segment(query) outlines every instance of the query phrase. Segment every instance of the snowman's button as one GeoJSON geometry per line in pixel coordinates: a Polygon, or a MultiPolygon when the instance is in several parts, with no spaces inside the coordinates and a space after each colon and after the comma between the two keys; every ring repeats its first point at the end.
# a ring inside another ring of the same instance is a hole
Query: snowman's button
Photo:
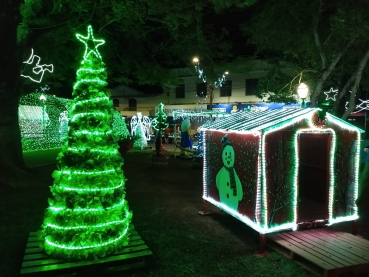
{"type": "Polygon", "coordinates": [[[227,192],[227,198],[229,198],[229,194],[227,192]]]}
{"type": "Polygon", "coordinates": [[[229,182],[227,182],[227,186],[229,186],[229,182]]]}

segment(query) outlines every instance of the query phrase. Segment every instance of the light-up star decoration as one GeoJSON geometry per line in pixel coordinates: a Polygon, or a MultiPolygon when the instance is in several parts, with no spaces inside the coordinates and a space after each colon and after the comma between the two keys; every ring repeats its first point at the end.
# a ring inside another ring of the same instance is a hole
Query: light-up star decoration
{"type": "MultiPolygon", "coordinates": [[[[357,113],[363,111],[369,110],[369,100],[366,100],[358,99],[362,102],[358,105],[356,105],[355,110],[351,113],[357,113]]],[[[345,107],[346,111],[348,108],[348,106],[349,102],[346,102],[345,107]]]]}
{"type": "Polygon", "coordinates": [[[331,99],[334,101],[336,101],[336,97],[338,93],[338,92],[337,88],[336,90],[333,90],[333,88],[330,88],[330,91],[326,92],[323,93],[326,95],[326,99],[324,100],[328,100],[327,101],[331,99]]]}
{"type": "Polygon", "coordinates": [[[49,71],[51,74],[53,71],[53,64],[45,65],[47,64],[41,65],[39,64],[41,59],[41,58],[33,53],[33,49],[31,49],[31,55],[27,61],[23,62],[24,63],[30,65],[31,65],[35,62],[36,63],[34,67],[32,69],[32,73],[36,75],[36,76],[24,75],[22,71],[21,77],[29,78],[31,81],[39,83],[41,82],[45,71],[49,71]]]}
{"type": "Polygon", "coordinates": [[[105,40],[100,39],[100,40],[95,39],[93,34],[93,30],[91,25],[89,25],[87,31],[88,29],[88,33],[87,37],[85,37],[79,34],[76,34],[77,39],[81,41],[81,42],[85,44],[85,47],[84,60],[87,60],[90,55],[92,54],[96,57],[100,59],[101,59],[101,56],[98,50],[97,49],[99,46],[105,43],[105,40]]]}

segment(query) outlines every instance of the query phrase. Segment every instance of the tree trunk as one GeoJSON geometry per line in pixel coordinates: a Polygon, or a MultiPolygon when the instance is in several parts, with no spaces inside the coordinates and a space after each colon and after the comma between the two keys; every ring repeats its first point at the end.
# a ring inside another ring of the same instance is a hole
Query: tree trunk
{"type": "Polygon", "coordinates": [[[209,96],[209,110],[212,110],[213,102],[214,95],[213,92],[214,89],[212,84],[211,83],[207,85],[207,92],[209,96]]]}
{"type": "Polygon", "coordinates": [[[15,188],[25,186],[29,184],[26,180],[31,176],[25,171],[26,167],[23,160],[21,137],[18,118],[18,105],[20,97],[19,75],[22,61],[17,41],[17,28],[21,20],[21,16],[19,12],[20,4],[24,1],[18,0],[12,1],[1,1],[0,8],[2,12],[0,16],[1,21],[0,28],[0,36],[5,39],[1,49],[0,60],[1,65],[0,70],[0,163],[0,183],[9,185],[15,188]]]}
{"type": "Polygon", "coordinates": [[[348,109],[345,111],[342,117],[342,119],[346,120],[351,113],[355,108],[355,98],[362,76],[363,69],[364,69],[369,59],[369,50],[368,50],[359,64],[358,68],[355,74],[355,79],[354,86],[353,86],[350,98],[350,101],[348,109]]]}
{"type": "Polygon", "coordinates": [[[356,37],[354,38],[339,52],[337,54],[331,62],[327,68],[327,58],[325,53],[324,46],[321,42],[320,36],[318,32],[318,26],[322,10],[323,2],[319,0],[319,9],[316,20],[315,19],[313,32],[315,40],[315,45],[320,55],[322,64],[322,73],[317,82],[314,90],[311,95],[311,99],[310,99],[312,108],[317,106],[318,99],[321,94],[323,86],[326,80],[334,69],[346,51],[351,45],[355,41],[356,37]]]}
{"type": "Polygon", "coordinates": [[[341,80],[342,84],[344,83],[344,86],[341,88],[340,89],[338,94],[336,98],[336,101],[333,107],[332,112],[335,116],[342,116],[344,112],[344,107],[341,106],[346,104],[345,103],[346,99],[344,99],[344,97],[348,91],[350,86],[351,86],[355,79],[356,71],[355,73],[351,75],[351,77],[345,80],[345,84],[343,80],[341,80]]]}

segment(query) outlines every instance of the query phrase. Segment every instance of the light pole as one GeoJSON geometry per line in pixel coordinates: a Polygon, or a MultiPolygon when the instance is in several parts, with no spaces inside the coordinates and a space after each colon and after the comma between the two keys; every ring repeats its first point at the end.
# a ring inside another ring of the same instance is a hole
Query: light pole
{"type": "Polygon", "coordinates": [[[43,102],[42,118],[43,136],[45,133],[45,120],[46,104],[46,95],[45,97],[42,93],[39,99],[43,102]]]}
{"type": "Polygon", "coordinates": [[[305,100],[309,91],[308,87],[303,83],[300,83],[300,84],[297,89],[297,92],[299,96],[302,101],[301,104],[301,108],[305,108],[306,107],[306,103],[305,100]]]}

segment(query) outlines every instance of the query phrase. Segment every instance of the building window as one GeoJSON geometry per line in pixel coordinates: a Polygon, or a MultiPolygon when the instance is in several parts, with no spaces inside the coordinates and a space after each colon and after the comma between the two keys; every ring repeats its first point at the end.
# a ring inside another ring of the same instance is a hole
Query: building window
{"type": "Polygon", "coordinates": [[[137,111],[137,103],[136,99],[129,99],[129,111],[137,111]]]}
{"type": "Polygon", "coordinates": [[[225,97],[229,96],[228,97],[232,95],[232,81],[230,80],[226,80],[226,82],[225,80],[220,88],[220,97],[225,97]]]}
{"type": "Polygon", "coordinates": [[[207,83],[201,82],[203,83],[197,83],[197,96],[200,97],[206,97],[207,93],[207,83]]]}
{"type": "Polygon", "coordinates": [[[246,92],[245,90],[245,95],[247,96],[256,95],[256,92],[258,83],[258,79],[246,79],[245,84],[246,92]]]}
{"type": "Polygon", "coordinates": [[[185,98],[185,84],[180,84],[176,87],[175,91],[176,95],[176,98],[185,98]]]}
{"type": "Polygon", "coordinates": [[[113,99],[113,107],[119,107],[119,99],[113,99]]]}

